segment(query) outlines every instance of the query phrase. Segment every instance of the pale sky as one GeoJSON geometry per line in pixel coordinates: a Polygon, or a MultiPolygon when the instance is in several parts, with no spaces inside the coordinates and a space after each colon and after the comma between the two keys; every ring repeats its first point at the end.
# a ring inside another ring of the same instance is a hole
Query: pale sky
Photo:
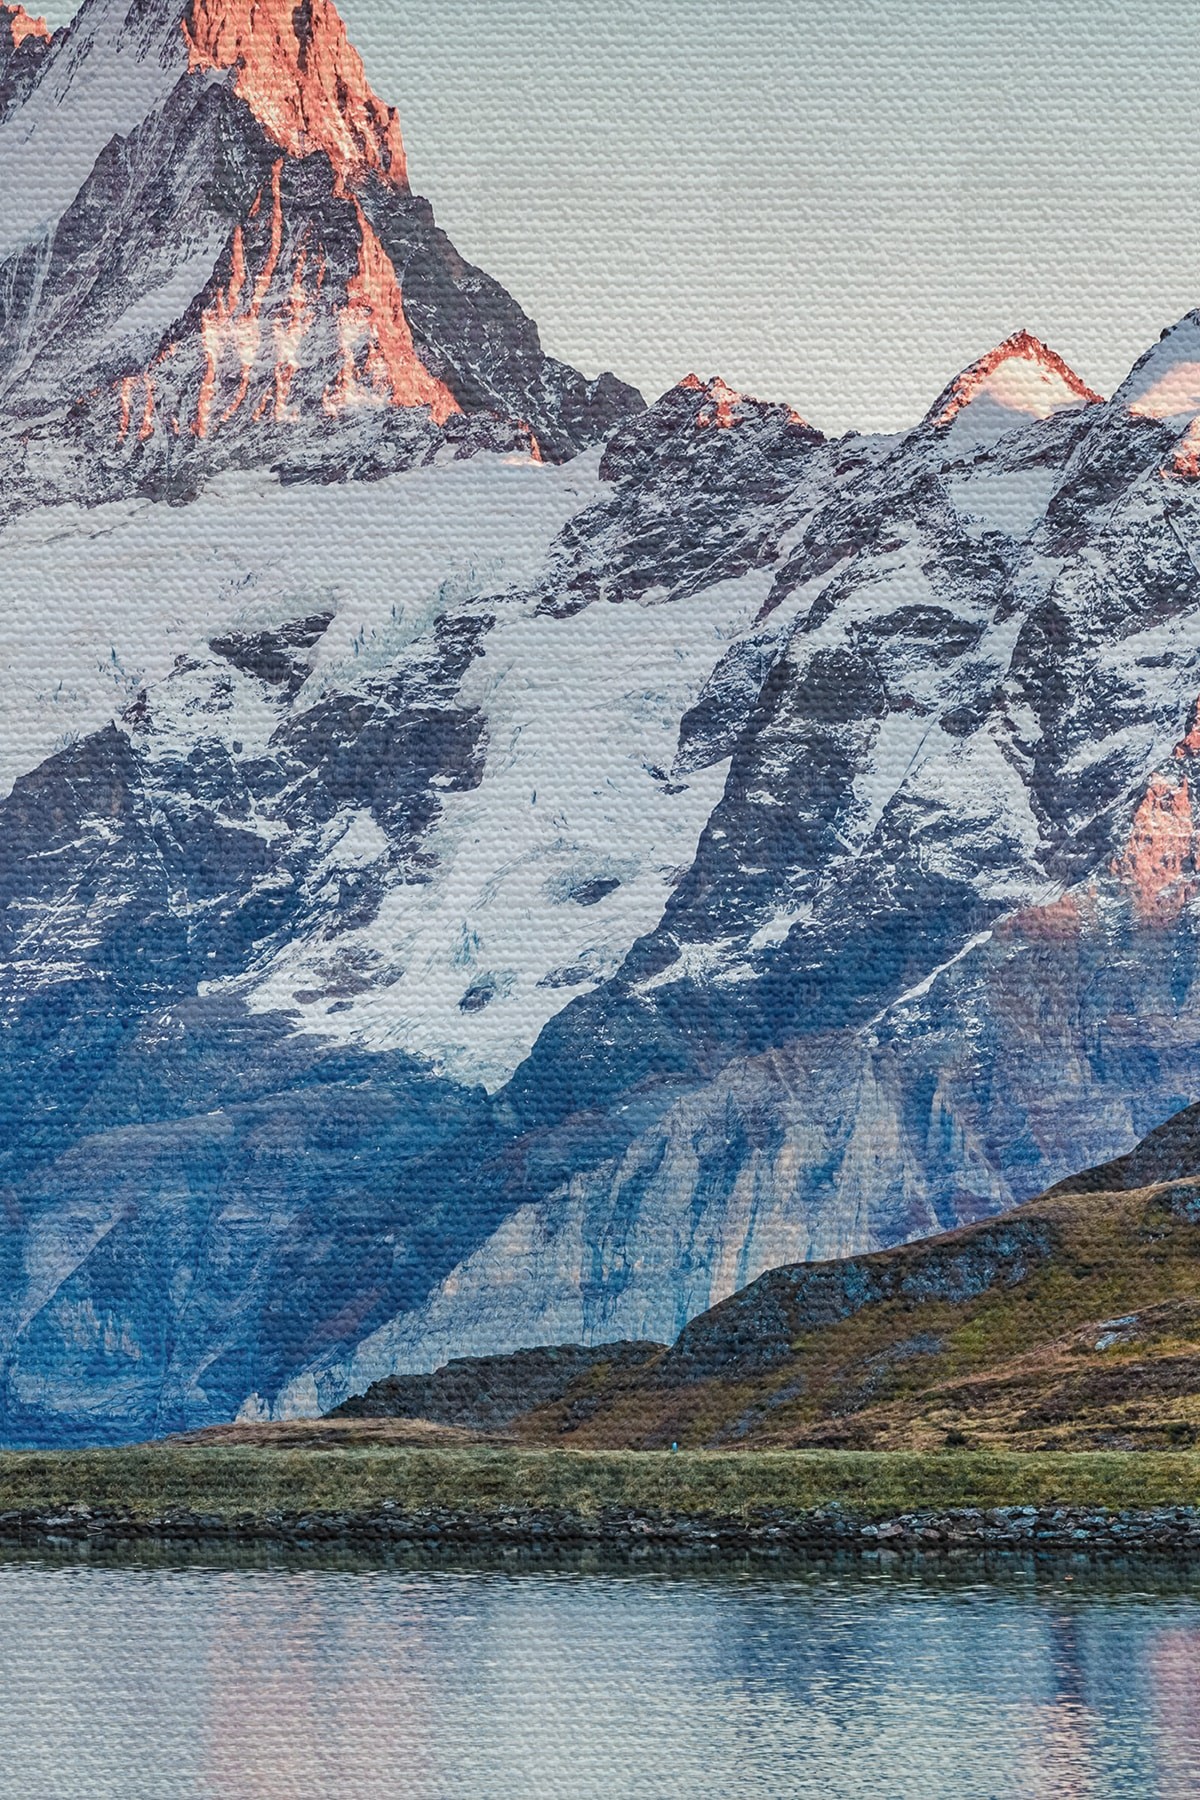
{"type": "Polygon", "coordinates": [[[1193,0],[1052,0],[563,0],[338,0],[377,91],[400,108],[412,178],[462,252],[504,282],[539,323],[546,348],[592,373],[610,366],[653,396],[691,369],[793,406],[826,430],[911,423],[964,364],[1021,325],[1048,340],[1091,385],[1110,392],[1147,344],[1200,299],[1200,180],[1197,175],[1200,13],[1193,0]]]}

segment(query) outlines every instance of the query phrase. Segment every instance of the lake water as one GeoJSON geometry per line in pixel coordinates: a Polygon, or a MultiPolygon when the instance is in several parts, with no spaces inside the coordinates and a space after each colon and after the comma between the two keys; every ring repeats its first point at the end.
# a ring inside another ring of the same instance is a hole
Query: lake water
{"type": "Polygon", "coordinates": [[[996,1570],[833,1567],[686,1569],[645,1566],[359,1566],[346,1559],[274,1561],[267,1552],[192,1561],[18,1557],[0,1562],[0,1795],[18,1800],[167,1800],[215,1797],[452,1800],[718,1800],[757,1796],[847,1800],[1193,1799],[1200,1794],[1200,1575],[1009,1565],[996,1570]]]}

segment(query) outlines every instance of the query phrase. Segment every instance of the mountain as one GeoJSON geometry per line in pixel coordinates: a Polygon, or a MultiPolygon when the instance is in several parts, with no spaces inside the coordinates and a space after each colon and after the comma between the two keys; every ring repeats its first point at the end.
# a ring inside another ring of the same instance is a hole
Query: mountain
{"type": "MultiPolygon", "coordinates": [[[[615,976],[556,1013],[504,1093],[531,1162],[501,1226],[423,1302],[309,1374],[283,1404],[331,1401],[389,1372],[533,1342],[672,1337],[694,1316],[772,1265],[841,1256],[943,1231],[1019,1203],[1076,1168],[1115,1155],[1196,1093],[1195,881],[1190,798],[1197,746],[1196,486],[1174,470],[1182,423],[1068,392],[1066,404],[982,446],[954,429],[980,399],[892,439],[849,439],[814,449],[811,469],[770,531],[751,500],[765,595],[754,624],[732,643],[681,725],[673,776],[730,762],[690,867],[615,976]]],[[[1187,322],[1155,354],[1167,369],[1189,355],[1187,322]]],[[[1004,347],[1010,360],[1051,359],[1021,334],[1004,347]]]]}
{"type": "Polygon", "coordinates": [[[7,175],[0,245],[0,519],[36,501],[189,498],[222,469],[271,467],[292,480],[376,474],[489,446],[559,459],[581,448],[642,402],[611,375],[592,382],[543,353],[536,328],[501,287],[460,257],[409,185],[398,115],[375,96],[330,0],[227,0],[86,0],[70,26],[52,36],[6,7],[15,48],[0,64],[0,158],[7,175]]]}
{"type": "MultiPolygon", "coordinates": [[[[16,780],[0,811],[4,1031],[0,1051],[10,1131],[0,1157],[10,1217],[7,1428],[13,1437],[120,1435],[231,1416],[253,1392],[277,1392],[305,1363],[418,1303],[511,1209],[513,1116],[503,1091],[547,1022],[574,994],[603,982],[658,917],[720,793],[720,770],[668,776],[681,716],[695,703],[728,639],[751,624],[766,589],[756,571],[706,584],[701,536],[733,564],[745,558],[741,516],[715,534],[703,498],[730,478],[725,459],[698,421],[709,391],[688,388],[604,453],[665,463],[695,516],[697,540],[672,532],[673,601],[554,605],[585,566],[570,524],[591,514],[632,583],[640,557],[659,556],[660,520],[642,516],[642,483],[615,477],[597,455],[555,468],[494,456],[317,490],[245,474],[221,477],[189,507],[119,505],[10,527],[11,569],[29,554],[54,592],[89,581],[101,636],[89,641],[77,614],[47,622],[13,606],[9,666],[75,671],[23,705],[33,730],[65,741],[16,780]],[[165,607],[157,570],[192,569],[191,617],[208,619],[211,636],[181,652],[176,590],[165,607]],[[156,654],[167,673],[144,683],[126,674],[129,658],[156,654]],[[84,1334],[96,1353],[82,1363],[67,1346],[84,1334]],[[222,548],[197,565],[195,535],[222,548]]],[[[745,422],[772,450],[774,488],[786,493],[821,441],[782,408],[748,408],[745,422]]]]}
{"type": "Polygon", "coordinates": [[[0,496],[0,1092],[3,1096],[0,1428],[11,1443],[99,1439],[325,1410],[376,1380],[539,1343],[663,1340],[771,1267],[866,1253],[980,1222],[1127,1148],[1197,1095],[1195,763],[1200,750],[1200,538],[1193,456],[1200,317],[1189,314],[1104,402],[1033,336],[1020,331],[955,379],[911,431],[828,440],[794,411],[692,374],[649,407],[612,376],[591,381],[548,358],[517,304],[455,254],[407,183],[401,138],[330,7],[89,0],[62,32],[26,31],[0,70],[0,496]]]}
{"type": "Polygon", "coordinates": [[[965,446],[980,450],[1027,423],[1102,402],[1101,396],[1086,386],[1060,356],[1023,329],[986,354],[949,384],[927,413],[925,423],[950,439],[960,455],[965,446]]]}
{"type": "MultiPolygon", "coordinates": [[[[947,1445],[1018,1449],[1152,1449],[1194,1444],[1200,1435],[1200,1107],[1192,1107],[1152,1132],[1129,1156],[1073,1179],[1004,1217],[876,1255],[775,1269],[689,1324],[668,1351],[647,1344],[607,1366],[573,1370],[558,1394],[544,1397],[540,1366],[510,1356],[488,1370],[487,1384],[508,1399],[509,1426],[519,1440],[597,1447],[822,1447],[926,1450],[947,1445]]],[[[338,1410],[343,1417],[376,1416],[451,1390],[449,1369],[429,1393],[395,1377],[338,1410]]],[[[460,1367],[457,1406],[430,1415],[466,1423],[473,1393],[460,1367]]]]}

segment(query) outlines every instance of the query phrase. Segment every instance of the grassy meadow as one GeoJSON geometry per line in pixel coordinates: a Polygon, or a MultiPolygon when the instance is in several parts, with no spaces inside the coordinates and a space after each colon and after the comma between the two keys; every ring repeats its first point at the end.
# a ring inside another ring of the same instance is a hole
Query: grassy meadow
{"type": "Polygon", "coordinates": [[[234,1445],[183,1446],[164,1444],[71,1452],[9,1452],[0,1454],[0,1513],[55,1511],[81,1505],[150,1520],[179,1509],[235,1520],[310,1513],[367,1513],[392,1500],[399,1511],[452,1510],[487,1521],[523,1508],[562,1510],[586,1518],[614,1508],[749,1520],[769,1509],[797,1513],[836,1506],[866,1518],[927,1508],[1070,1504],[1114,1509],[1200,1503],[1200,1453],[1090,1453],[758,1451],[600,1452],[502,1447],[345,1446],[331,1449],[234,1445]]]}

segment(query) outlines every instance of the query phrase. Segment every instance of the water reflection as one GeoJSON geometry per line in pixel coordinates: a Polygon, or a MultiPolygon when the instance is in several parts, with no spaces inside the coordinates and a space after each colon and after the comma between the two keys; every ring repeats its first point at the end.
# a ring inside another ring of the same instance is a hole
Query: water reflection
{"type": "Polygon", "coordinates": [[[1200,1580],[1157,1572],[818,1568],[693,1570],[651,1567],[356,1565],[351,1558],[280,1559],[261,1552],[172,1564],[169,1557],[47,1560],[13,1555],[0,1565],[0,1795],[29,1800],[320,1799],[641,1800],[793,1795],[823,1800],[1190,1800],[1200,1792],[1200,1580]]]}

